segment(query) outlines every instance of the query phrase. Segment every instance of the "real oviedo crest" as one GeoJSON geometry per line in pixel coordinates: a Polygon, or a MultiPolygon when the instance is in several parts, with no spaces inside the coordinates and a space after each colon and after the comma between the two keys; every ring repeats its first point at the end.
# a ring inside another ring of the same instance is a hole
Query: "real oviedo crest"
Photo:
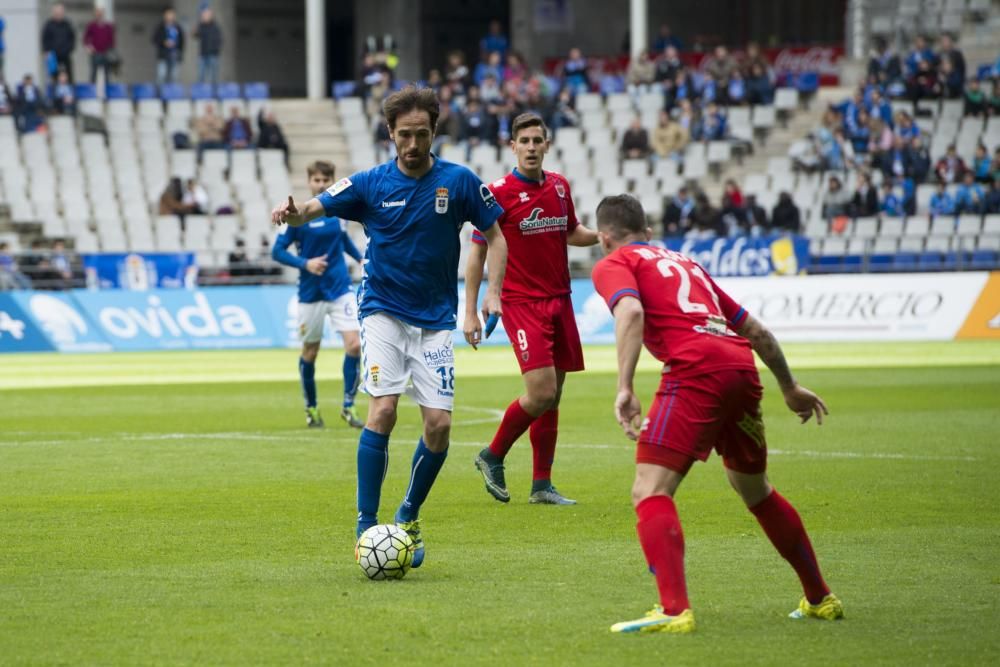
{"type": "Polygon", "coordinates": [[[448,193],[448,189],[444,187],[440,187],[436,189],[435,202],[435,211],[439,214],[447,213],[449,200],[448,193]]]}

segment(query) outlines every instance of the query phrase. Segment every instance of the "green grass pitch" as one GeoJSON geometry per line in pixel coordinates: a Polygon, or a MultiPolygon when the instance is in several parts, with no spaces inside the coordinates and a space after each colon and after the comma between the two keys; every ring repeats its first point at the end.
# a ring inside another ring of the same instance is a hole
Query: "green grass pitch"
{"type": "MultiPolygon", "coordinates": [[[[609,624],[642,614],[657,598],[637,542],[629,497],[634,453],[612,419],[614,353],[612,348],[588,348],[589,371],[569,377],[564,396],[554,479],[564,493],[581,501],[576,507],[529,506],[530,445],[519,441],[507,461],[512,503],[502,506],[486,494],[471,461],[521,386],[509,349],[459,351],[456,418],[450,456],[422,514],[428,559],[402,581],[369,582],[352,561],[356,434],[337,422],[339,352],[325,350],[319,358],[320,397],[329,426],[322,433],[304,429],[293,350],[99,355],[25,355],[0,358],[0,664],[439,664],[550,665],[993,664],[1000,651],[1000,485],[1000,345],[995,343],[787,346],[799,379],[825,397],[832,413],[824,427],[802,426],[783,406],[770,376],[764,372],[771,480],[803,515],[828,581],[845,603],[847,619],[838,623],[786,619],[800,597],[798,581],[727,486],[718,459],[694,467],[677,498],[686,535],[689,587],[699,626],[694,636],[614,636],[609,624]]],[[[404,490],[419,425],[417,409],[404,400],[390,449],[391,463],[383,494],[383,520],[389,519],[404,490]]],[[[638,393],[648,401],[658,376],[649,359],[643,362],[638,393]]]]}

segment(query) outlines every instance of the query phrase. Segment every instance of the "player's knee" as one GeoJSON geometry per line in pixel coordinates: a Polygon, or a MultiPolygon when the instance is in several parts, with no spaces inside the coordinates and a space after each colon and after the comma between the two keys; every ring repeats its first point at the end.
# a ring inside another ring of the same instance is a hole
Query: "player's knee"
{"type": "Polygon", "coordinates": [[[443,451],[447,448],[450,436],[451,416],[448,412],[442,411],[426,415],[424,422],[424,438],[426,446],[433,451],[438,452],[443,451]]]}
{"type": "Polygon", "coordinates": [[[319,343],[305,343],[303,346],[301,355],[303,360],[308,363],[314,363],[318,356],[319,348],[319,343]]]}
{"type": "Polygon", "coordinates": [[[345,342],[345,353],[347,356],[356,357],[360,356],[361,347],[360,346],[360,341],[353,341],[345,342]]]}
{"type": "Polygon", "coordinates": [[[741,498],[747,507],[754,507],[768,497],[773,489],[765,473],[757,474],[747,474],[727,469],[727,476],[733,488],[741,498]]]}
{"type": "Polygon", "coordinates": [[[369,405],[368,414],[367,427],[380,433],[390,433],[395,425],[397,414],[395,405],[391,403],[374,402],[369,405]]]}
{"type": "Polygon", "coordinates": [[[558,404],[559,392],[555,385],[556,384],[540,383],[531,387],[527,396],[534,413],[539,414],[553,408],[558,404]]]}

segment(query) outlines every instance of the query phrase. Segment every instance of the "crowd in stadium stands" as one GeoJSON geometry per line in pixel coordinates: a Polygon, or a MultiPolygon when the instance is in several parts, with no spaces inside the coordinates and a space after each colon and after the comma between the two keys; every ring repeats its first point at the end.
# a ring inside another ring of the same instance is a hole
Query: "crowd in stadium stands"
{"type": "Polygon", "coordinates": [[[66,249],[64,241],[58,239],[51,242],[51,247],[46,247],[46,241],[38,239],[33,242],[29,251],[20,253],[16,260],[11,252],[9,244],[5,241],[0,241],[0,290],[9,289],[66,289],[72,287],[82,287],[84,282],[83,273],[74,254],[66,249]]]}
{"type": "Polygon", "coordinates": [[[918,36],[905,58],[894,53],[884,40],[877,40],[869,62],[867,79],[850,98],[829,107],[819,127],[805,140],[792,147],[791,153],[797,167],[806,172],[836,172],[842,175],[830,177],[823,201],[824,217],[902,216],[928,213],[933,216],[971,214],[1000,213],[1000,146],[990,155],[986,146],[979,142],[972,155],[960,156],[954,143],[948,146],[945,154],[934,162],[930,152],[932,137],[918,123],[914,115],[921,112],[920,101],[944,99],[960,102],[965,116],[978,118],[1000,114],[1000,65],[983,67],[967,80],[965,57],[946,33],[940,37],[937,52],[931,49],[925,37],[918,36]],[[924,183],[938,185],[926,211],[917,211],[916,188],[924,183]],[[890,100],[912,100],[912,110],[894,110],[890,100]],[[846,180],[852,173],[857,184],[853,193],[848,192],[846,180]]]}

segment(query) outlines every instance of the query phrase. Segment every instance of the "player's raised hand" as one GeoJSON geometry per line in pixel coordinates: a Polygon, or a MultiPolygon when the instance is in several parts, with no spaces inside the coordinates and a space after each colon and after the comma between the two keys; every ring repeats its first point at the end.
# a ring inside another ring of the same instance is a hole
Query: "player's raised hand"
{"type": "Polygon", "coordinates": [[[642,416],[642,411],[641,404],[637,396],[632,391],[624,390],[620,390],[616,396],[615,405],[615,417],[623,429],[627,437],[633,440],[637,439],[641,430],[642,416]]]}
{"type": "Polygon", "coordinates": [[[328,262],[326,256],[321,256],[308,259],[305,267],[307,271],[315,275],[320,276],[326,272],[328,266],[328,262]]]}
{"type": "Polygon", "coordinates": [[[793,388],[783,392],[786,405],[800,417],[801,423],[805,423],[815,414],[818,425],[822,425],[824,416],[829,414],[827,407],[821,398],[806,388],[796,384],[793,388]]]}
{"type": "Polygon", "coordinates": [[[482,324],[477,312],[473,309],[467,310],[463,325],[463,332],[465,339],[474,349],[478,349],[478,345],[481,341],[482,337],[482,324]]]}
{"type": "Polygon", "coordinates": [[[304,220],[291,195],[289,195],[287,202],[283,202],[278,206],[272,210],[272,223],[278,225],[286,223],[294,227],[303,225],[304,220]]]}

